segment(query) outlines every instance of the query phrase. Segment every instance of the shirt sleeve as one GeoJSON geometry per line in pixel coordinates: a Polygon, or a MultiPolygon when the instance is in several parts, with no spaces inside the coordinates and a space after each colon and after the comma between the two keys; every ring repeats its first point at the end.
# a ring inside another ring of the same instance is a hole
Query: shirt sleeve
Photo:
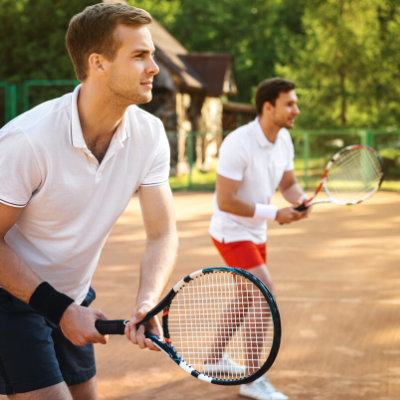
{"type": "Polygon", "coordinates": [[[247,166],[246,150],[240,144],[235,138],[229,138],[229,135],[224,141],[220,147],[218,159],[217,174],[225,177],[229,179],[240,181],[243,180],[245,170],[247,166]]]}
{"type": "Polygon", "coordinates": [[[40,186],[41,180],[41,176],[40,169],[35,154],[31,145],[23,132],[0,132],[0,202],[7,205],[15,207],[25,207],[29,201],[34,191],[40,186]]]}
{"type": "Polygon", "coordinates": [[[170,149],[168,139],[163,125],[161,121],[158,121],[160,126],[160,133],[158,145],[155,157],[151,167],[145,177],[140,186],[155,186],[160,185],[165,183],[169,181],[170,159],[170,149]]]}

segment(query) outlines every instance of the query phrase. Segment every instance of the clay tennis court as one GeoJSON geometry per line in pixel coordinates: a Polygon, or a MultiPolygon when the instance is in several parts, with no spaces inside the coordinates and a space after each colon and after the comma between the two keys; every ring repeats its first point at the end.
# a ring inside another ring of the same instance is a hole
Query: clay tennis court
{"type": "MultiPolygon", "coordinates": [[[[366,202],[350,210],[346,207],[327,205],[315,206],[312,216],[307,220],[287,226],[270,223],[268,238],[268,265],[274,278],[282,320],[283,334],[282,346],[276,362],[270,372],[271,382],[292,400],[354,400],[358,399],[393,400],[400,398],[400,194],[380,192],[366,202]]],[[[239,399],[238,388],[212,385],[189,376],[162,353],[139,350],[123,337],[111,337],[108,346],[96,345],[100,399],[153,400],[226,400],[239,399]]],[[[139,261],[145,245],[145,236],[141,221],[138,199],[134,197],[114,228],[104,249],[93,283],[98,296],[93,306],[101,309],[111,318],[128,318],[133,308],[139,275],[139,261]]],[[[205,267],[223,265],[207,234],[212,207],[212,193],[174,193],[180,242],[178,263],[168,288],[188,273],[205,267]]],[[[277,193],[272,203],[283,206],[284,202],[277,193]]]]}
{"type": "MultiPolygon", "coordinates": [[[[271,382],[292,400],[376,399],[393,400],[400,398],[400,194],[380,192],[366,202],[349,210],[346,206],[316,205],[312,216],[307,220],[287,226],[270,223],[268,238],[268,265],[274,278],[283,325],[283,337],[281,350],[270,374],[271,382]]],[[[197,399],[239,399],[237,387],[230,388],[207,384],[189,376],[162,353],[139,350],[123,337],[110,337],[109,345],[96,345],[100,399],[164,400],[197,399]]],[[[138,199],[134,197],[114,228],[106,244],[93,283],[98,296],[93,306],[101,309],[111,318],[128,318],[133,308],[139,275],[139,261],[145,245],[145,236],[141,221],[138,199]]],[[[174,193],[180,243],[178,262],[168,289],[186,274],[205,267],[223,265],[207,234],[213,199],[212,193],[174,193]]],[[[273,203],[283,206],[284,202],[277,194],[273,203]]]]}

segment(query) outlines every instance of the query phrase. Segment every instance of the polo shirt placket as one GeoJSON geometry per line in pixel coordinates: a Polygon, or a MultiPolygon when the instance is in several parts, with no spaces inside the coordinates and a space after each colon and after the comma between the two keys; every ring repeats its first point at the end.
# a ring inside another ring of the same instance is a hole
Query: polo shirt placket
{"type": "Polygon", "coordinates": [[[102,177],[102,173],[105,168],[106,164],[120,149],[124,148],[124,143],[129,137],[129,133],[126,124],[126,116],[124,115],[111,140],[106,153],[101,163],[97,159],[89,149],[85,141],[81,127],[79,117],[77,106],[77,96],[78,92],[75,92],[72,101],[72,108],[70,130],[71,143],[73,147],[80,149],[85,153],[95,175],[95,179],[96,183],[100,181],[102,177]]]}

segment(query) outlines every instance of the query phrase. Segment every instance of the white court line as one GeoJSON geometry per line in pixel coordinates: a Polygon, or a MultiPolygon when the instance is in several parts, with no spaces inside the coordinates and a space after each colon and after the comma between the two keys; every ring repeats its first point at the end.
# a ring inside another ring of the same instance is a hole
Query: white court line
{"type": "Polygon", "coordinates": [[[280,297],[278,296],[277,300],[278,304],[282,302],[292,302],[313,303],[317,303],[315,302],[322,303],[320,302],[329,303],[340,303],[363,304],[369,304],[390,305],[400,305],[400,299],[390,300],[374,300],[360,299],[354,298],[356,299],[352,299],[338,298],[340,299],[332,298],[311,298],[289,297],[280,297]]]}
{"type": "Polygon", "coordinates": [[[384,279],[351,279],[328,277],[314,278],[316,277],[304,277],[288,278],[283,276],[281,277],[274,275],[274,281],[291,282],[295,283],[300,281],[313,282],[343,282],[347,284],[352,283],[356,284],[360,282],[381,283],[389,283],[400,282],[400,278],[384,279]]]}

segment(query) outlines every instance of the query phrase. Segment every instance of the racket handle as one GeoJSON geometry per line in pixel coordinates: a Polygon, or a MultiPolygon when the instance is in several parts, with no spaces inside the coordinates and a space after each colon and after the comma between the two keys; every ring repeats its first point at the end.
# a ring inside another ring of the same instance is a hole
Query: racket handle
{"type": "Polygon", "coordinates": [[[113,335],[114,334],[118,334],[123,335],[125,331],[125,327],[127,322],[129,321],[125,320],[96,320],[95,325],[96,329],[103,335],[109,334],[113,335]]]}
{"type": "Polygon", "coordinates": [[[300,212],[304,211],[308,209],[308,206],[305,205],[305,203],[303,203],[299,206],[294,208],[295,210],[300,212]]]}
{"type": "MultiPolygon", "coordinates": [[[[308,209],[308,206],[305,205],[305,203],[303,203],[299,206],[294,208],[295,210],[300,212],[304,211],[308,209]]],[[[283,223],[280,223],[280,225],[283,225],[283,223]]]]}

